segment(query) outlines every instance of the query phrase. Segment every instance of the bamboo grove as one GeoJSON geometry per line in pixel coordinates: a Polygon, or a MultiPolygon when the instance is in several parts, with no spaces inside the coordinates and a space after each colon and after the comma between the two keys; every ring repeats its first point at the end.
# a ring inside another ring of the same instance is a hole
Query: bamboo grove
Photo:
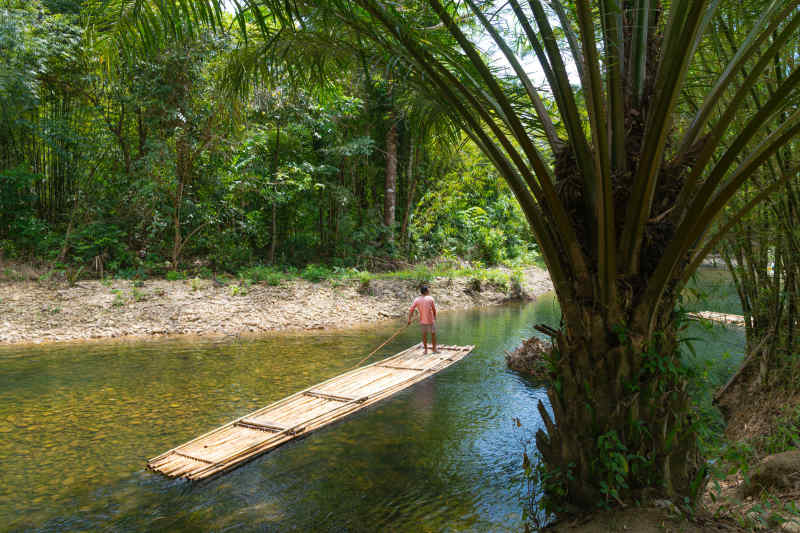
{"type": "MultiPolygon", "coordinates": [[[[800,246],[795,222],[798,218],[799,184],[796,169],[798,141],[794,139],[780,148],[753,176],[726,208],[720,223],[733,229],[720,242],[719,251],[732,274],[745,319],[749,359],[737,379],[746,377],[755,384],[754,390],[767,390],[775,386],[794,383],[799,368],[795,360],[797,318],[800,294],[798,253],[800,246]],[[737,217],[737,212],[744,206],[758,202],[745,218],[737,217]],[[769,191],[775,191],[765,198],[769,191]]],[[[770,81],[753,87],[745,103],[751,114],[757,113],[775,90],[793,64],[797,45],[788,46],[773,56],[770,81]]],[[[742,31],[742,22],[734,19],[720,24],[719,38],[712,42],[716,53],[724,57],[733,56],[737,31],[742,31]]],[[[764,127],[756,134],[761,140],[771,133],[771,127],[764,127]]]]}

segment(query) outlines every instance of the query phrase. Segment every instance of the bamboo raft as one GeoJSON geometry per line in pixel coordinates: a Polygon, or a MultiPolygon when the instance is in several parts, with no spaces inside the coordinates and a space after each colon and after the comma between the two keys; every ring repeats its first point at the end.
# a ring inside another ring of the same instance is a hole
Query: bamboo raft
{"type": "Polygon", "coordinates": [[[184,478],[190,480],[202,480],[227,472],[289,441],[299,438],[390,396],[446,368],[470,353],[475,346],[439,346],[439,353],[423,355],[422,345],[418,344],[384,360],[352,370],[290,396],[235,420],[147,461],[148,468],[172,478],[184,478]]]}
{"type": "Polygon", "coordinates": [[[745,326],[745,321],[744,316],[711,311],[703,311],[701,312],[689,313],[689,317],[696,319],[702,319],[737,326],[745,326]]]}

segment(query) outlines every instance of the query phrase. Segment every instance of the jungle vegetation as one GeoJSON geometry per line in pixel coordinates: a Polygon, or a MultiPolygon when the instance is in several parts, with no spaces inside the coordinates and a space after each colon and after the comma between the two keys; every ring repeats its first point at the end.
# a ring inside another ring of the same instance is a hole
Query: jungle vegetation
{"type": "MultiPolygon", "coordinates": [[[[90,24],[92,12],[84,2],[37,1],[2,2],[0,16],[0,260],[38,263],[57,272],[81,270],[83,276],[113,275],[143,277],[188,271],[201,274],[234,273],[260,264],[290,271],[315,263],[329,269],[352,267],[381,271],[442,256],[485,264],[533,260],[537,248],[514,196],[472,142],[456,130],[433,105],[401,79],[392,79],[390,65],[362,54],[352,69],[339,71],[322,83],[278,77],[238,80],[246,89],[235,87],[236,67],[247,61],[250,49],[242,47],[237,35],[205,31],[145,47],[143,43],[109,53],[106,35],[90,24]]],[[[284,72],[292,69],[277,56],[265,67],[284,72]]]]}

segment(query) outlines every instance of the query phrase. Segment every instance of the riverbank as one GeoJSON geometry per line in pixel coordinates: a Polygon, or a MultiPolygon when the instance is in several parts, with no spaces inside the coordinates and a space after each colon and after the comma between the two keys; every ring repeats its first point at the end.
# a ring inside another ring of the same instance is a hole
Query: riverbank
{"type": "MultiPolygon", "coordinates": [[[[212,279],[164,280],[115,280],[81,281],[72,285],[65,282],[13,281],[0,282],[0,343],[31,343],[187,334],[202,335],[238,335],[280,330],[301,330],[339,328],[404,316],[413,297],[418,293],[419,279],[329,280],[316,283],[298,279],[283,281],[278,285],[238,282],[225,284],[212,279]]],[[[522,269],[521,294],[514,283],[499,283],[472,277],[436,277],[428,283],[440,312],[479,306],[497,305],[516,298],[533,298],[553,289],[547,271],[537,267],[522,269]]]]}

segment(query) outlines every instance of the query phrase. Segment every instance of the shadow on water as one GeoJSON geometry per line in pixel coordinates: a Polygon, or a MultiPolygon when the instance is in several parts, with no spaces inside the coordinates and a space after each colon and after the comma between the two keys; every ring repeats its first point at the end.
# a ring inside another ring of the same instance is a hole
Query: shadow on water
{"type": "MultiPolygon", "coordinates": [[[[557,327],[560,315],[552,294],[532,303],[441,314],[438,328],[442,344],[476,344],[474,353],[452,367],[376,405],[266,455],[220,478],[196,485],[166,479],[143,469],[147,459],[225,422],[348,369],[395,330],[396,324],[351,330],[273,335],[238,342],[173,340],[119,343],[65,344],[21,349],[10,346],[0,348],[0,477],[0,529],[152,531],[211,530],[219,531],[514,530],[521,528],[521,433],[511,421],[518,416],[529,434],[541,426],[536,401],[547,398],[542,387],[506,369],[503,353],[534,333],[533,325],[544,322],[557,327]]],[[[386,356],[419,341],[410,328],[377,355],[386,356]]],[[[738,344],[740,340],[722,333],[720,342],[738,344]]],[[[705,353],[720,353],[717,345],[701,349],[705,353]]]]}

